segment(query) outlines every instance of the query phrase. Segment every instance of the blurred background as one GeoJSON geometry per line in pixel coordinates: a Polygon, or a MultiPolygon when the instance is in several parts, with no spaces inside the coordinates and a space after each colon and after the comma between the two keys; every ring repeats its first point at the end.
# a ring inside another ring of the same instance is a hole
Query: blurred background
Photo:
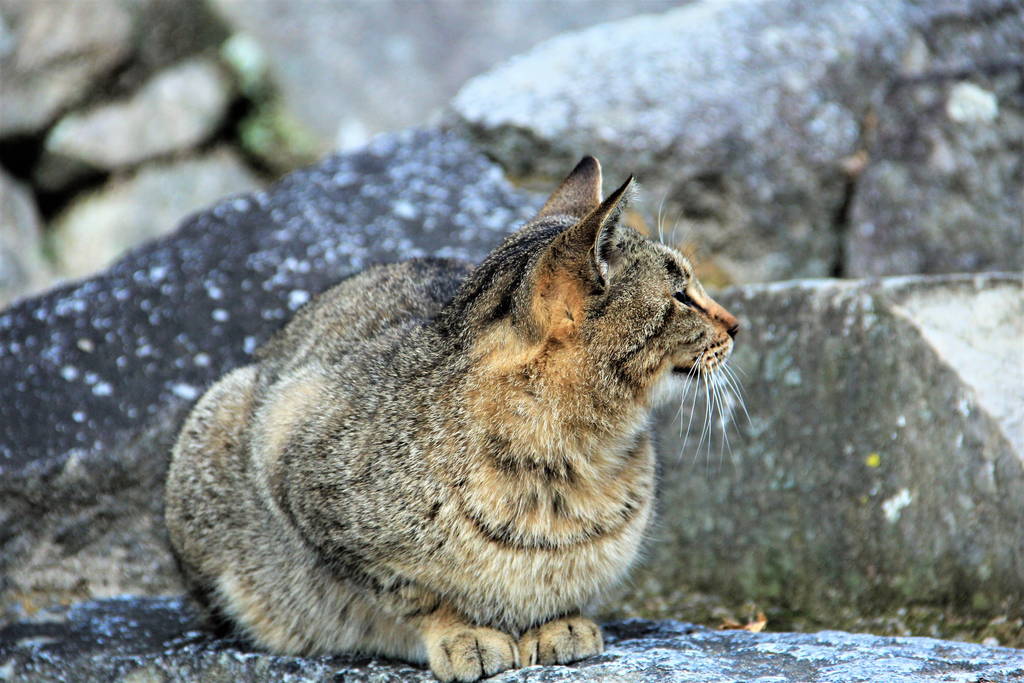
{"type": "Polygon", "coordinates": [[[114,596],[177,594],[182,589],[163,542],[158,491],[169,446],[190,404],[225,370],[251,361],[253,350],[313,293],[368,263],[438,252],[476,259],[535,206],[584,153],[600,157],[607,187],[636,172],[642,193],[628,221],[696,256],[700,278],[744,323],[732,364],[742,375],[750,419],[724,394],[721,415],[688,400],[657,419],[665,470],[661,521],[647,558],[605,616],[674,617],[712,624],[767,612],[771,630],[828,628],[947,637],[1024,647],[1024,162],[1024,5],[1018,0],[710,0],[692,2],[576,0],[0,0],[0,310],[0,338],[0,428],[0,473],[0,563],[4,613],[16,619],[48,604],[114,596]],[[312,166],[254,200],[220,201],[227,196],[268,187],[295,169],[312,166]],[[96,275],[41,297],[25,299],[59,282],[96,275]],[[710,434],[683,436],[688,413],[710,434]],[[152,243],[198,212],[198,218],[164,242],[152,243]]]}
{"type": "Polygon", "coordinates": [[[664,10],[680,3],[669,0],[640,0],[626,3],[601,0],[543,1],[361,0],[341,2],[326,0],[1,0],[0,13],[0,304],[44,289],[62,278],[77,278],[103,268],[127,248],[173,229],[185,216],[229,194],[252,190],[333,151],[360,147],[376,133],[424,124],[437,116],[462,84],[469,78],[557,33],[642,12],[664,10]]]}

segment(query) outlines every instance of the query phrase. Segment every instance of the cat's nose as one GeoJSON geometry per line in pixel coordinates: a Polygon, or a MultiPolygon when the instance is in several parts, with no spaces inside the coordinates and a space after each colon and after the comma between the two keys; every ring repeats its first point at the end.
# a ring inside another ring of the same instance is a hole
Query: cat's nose
{"type": "Polygon", "coordinates": [[[727,332],[731,338],[735,339],[736,336],[739,330],[739,323],[737,322],[727,329],[727,332]]]}

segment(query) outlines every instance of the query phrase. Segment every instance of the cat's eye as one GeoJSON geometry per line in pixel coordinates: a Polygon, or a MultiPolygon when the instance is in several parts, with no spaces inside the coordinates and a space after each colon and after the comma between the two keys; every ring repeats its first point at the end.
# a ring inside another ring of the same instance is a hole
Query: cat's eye
{"type": "Polygon", "coordinates": [[[678,301],[684,305],[691,308],[696,308],[696,307],[693,301],[685,291],[678,291],[672,296],[678,301]]]}

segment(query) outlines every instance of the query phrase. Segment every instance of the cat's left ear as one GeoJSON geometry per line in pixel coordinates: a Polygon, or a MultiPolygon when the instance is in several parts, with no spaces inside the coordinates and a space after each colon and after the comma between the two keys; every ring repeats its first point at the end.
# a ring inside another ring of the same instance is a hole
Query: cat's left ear
{"type": "Polygon", "coordinates": [[[606,286],[618,259],[615,236],[618,226],[620,216],[627,204],[633,190],[634,177],[630,176],[624,183],[575,225],[561,234],[560,239],[568,250],[576,254],[585,255],[592,276],[602,288],[606,286]]]}
{"type": "Polygon", "coordinates": [[[594,156],[585,156],[581,160],[548,199],[537,215],[536,219],[557,215],[565,215],[577,219],[581,219],[601,203],[602,173],[599,161],[594,156]]]}

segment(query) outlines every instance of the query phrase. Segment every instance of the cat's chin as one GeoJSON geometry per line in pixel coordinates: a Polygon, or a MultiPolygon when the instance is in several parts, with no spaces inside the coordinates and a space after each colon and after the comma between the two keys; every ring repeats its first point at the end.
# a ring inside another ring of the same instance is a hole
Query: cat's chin
{"type": "Polygon", "coordinates": [[[674,368],[660,379],[655,386],[652,395],[652,402],[655,407],[662,405],[675,400],[679,399],[687,385],[687,379],[693,375],[690,369],[678,369],[674,368]]]}

